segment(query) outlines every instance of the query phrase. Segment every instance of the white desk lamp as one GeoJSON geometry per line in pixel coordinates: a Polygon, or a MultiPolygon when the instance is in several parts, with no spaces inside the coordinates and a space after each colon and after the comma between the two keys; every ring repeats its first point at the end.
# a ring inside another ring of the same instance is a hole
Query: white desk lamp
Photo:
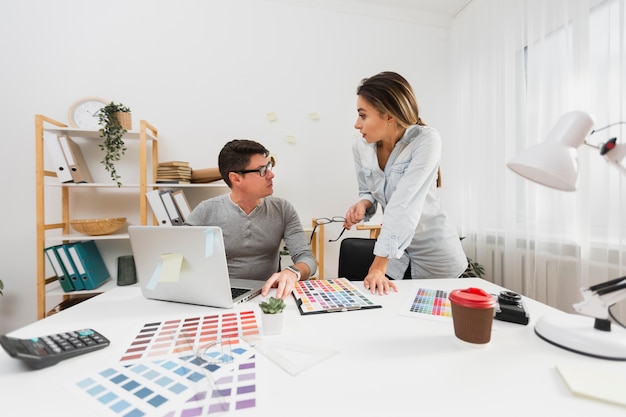
{"type": "MultiPolygon", "coordinates": [[[[548,342],[565,349],[582,354],[600,358],[615,360],[626,360],[626,330],[622,327],[611,328],[611,319],[616,321],[609,308],[626,297],[626,276],[581,289],[583,301],[572,305],[579,314],[570,314],[562,313],[545,315],[539,318],[535,326],[535,333],[548,342]]],[[[616,144],[616,137],[599,146],[588,143],[586,137],[616,124],[621,124],[626,122],[616,123],[597,130],[592,130],[593,120],[591,116],[581,111],[573,111],[563,115],[550,132],[545,142],[527,149],[510,161],[507,165],[511,170],[525,178],[549,187],[566,191],[575,191],[578,177],[577,148],[584,144],[599,149],[601,156],[626,175],[626,168],[621,162],[626,155],[626,144],[616,144]]]]}

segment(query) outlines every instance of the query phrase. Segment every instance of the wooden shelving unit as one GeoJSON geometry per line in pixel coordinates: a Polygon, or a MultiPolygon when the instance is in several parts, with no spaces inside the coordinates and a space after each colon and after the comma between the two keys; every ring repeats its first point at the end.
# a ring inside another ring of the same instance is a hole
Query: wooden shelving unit
{"type": "MultiPolygon", "coordinates": [[[[137,182],[132,184],[124,184],[119,188],[115,182],[86,184],[62,183],[53,179],[57,176],[56,172],[46,169],[46,150],[44,144],[44,133],[57,134],[66,134],[73,138],[91,141],[102,141],[98,130],[89,130],[69,127],[65,124],[43,115],[35,115],[36,184],[36,251],[37,273],[37,317],[41,319],[63,308],[81,300],[113,288],[116,284],[113,278],[102,286],[92,291],[83,291],[63,292],[54,276],[48,276],[47,263],[44,250],[48,245],[90,239],[97,240],[128,240],[128,233],[122,233],[100,236],[89,236],[72,232],[70,225],[71,216],[70,195],[76,190],[94,190],[94,198],[98,198],[97,190],[105,188],[136,193],[138,201],[139,222],[143,225],[148,224],[148,215],[149,209],[146,197],[146,191],[154,185],[158,163],[158,130],[144,119],[139,122],[139,130],[128,131],[124,137],[125,145],[139,147],[137,182]],[[60,190],[60,221],[48,222],[46,218],[46,208],[50,203],[46,201],[46,190],[56,187],[60,190]],[[63,298],[61,302],[51,307],[47,305],[47,299],[52,296],[63,298]]],[[[95,168],[99,162],[87,161],[95,168]]]]}

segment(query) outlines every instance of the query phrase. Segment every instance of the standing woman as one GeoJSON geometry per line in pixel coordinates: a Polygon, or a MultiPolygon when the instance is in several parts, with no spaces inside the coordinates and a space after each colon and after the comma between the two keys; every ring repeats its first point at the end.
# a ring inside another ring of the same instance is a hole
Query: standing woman
{"type": "Polygon", "coordinates": [[[401,279],[410,265],[411,278],[457,278],[464,272],[467,266],[467,259],[460,242],[459,236],[449,220],[435,191],[441,155],[441,139],[437,130],[425,125],[419,117],[418,106],[411,86],[402,76],[393,72],[383,72],[362,81],[357,90],[357,107],[358,117],[354,127],[363,135],[353,144],[353,153],[359,189],[359,201],[350,207],[346,213],[344,227],[348,229],[359,222],[368,220],[376,213],[377,205],[381,205],[383,212],[382,229],[374,247],[375,258],[364,281],[364,286],[373,293],[388,294],[390,288],[397,291],[396,285],[388,278],[401,279]]]}

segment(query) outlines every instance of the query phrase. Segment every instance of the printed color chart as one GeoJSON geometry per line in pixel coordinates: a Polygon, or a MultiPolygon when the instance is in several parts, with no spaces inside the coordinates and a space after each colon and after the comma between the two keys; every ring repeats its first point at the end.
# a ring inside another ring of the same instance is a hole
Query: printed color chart
{"type": "Polygon", "coordinates": [[[125,363],[174,354],[184,354],[227,338],[248,337],[259,333],[254,311],[227,313],[150,323],[145,324],[120,360],[121,363],[125,363]]]}
{"type": "Polygon", "coordinates": [[[145,324],[121,358],[119,364],[77,382],[74,388],[80,390],[93,405],[113,416],[137,417],[148,416],[181,417],[222,414],[227,412],[256,406],[255,350],[240,337],[259,334],[254,311],[244,311],[145,324]]]}
{"type": "Polygon", "coordinates": [[[327,280],[309,280],[296,282],[293,293],[301,315],[330,312],[337,312],[361,309],[374,308],[380,308],[381,306],[374,303],[357,289],[347,278],[338,278],[327,280]]]}
{"type": "Polygon", "coordinates": [[[430,318],[447,320],[451,319],[451,309],[447,291],[436,289],[423,288],[415,284],[405,302],[401,314],[416,317],[430,318]]]}

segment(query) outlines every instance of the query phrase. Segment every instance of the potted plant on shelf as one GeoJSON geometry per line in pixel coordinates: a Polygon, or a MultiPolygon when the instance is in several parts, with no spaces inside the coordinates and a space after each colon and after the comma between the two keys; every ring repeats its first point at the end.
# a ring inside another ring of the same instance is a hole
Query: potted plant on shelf
{"type": "Polygon", "coordinates": [[[282,330],[284,318],[283,311],[286,305],[283,299],[278,299],[274,297],[269,297],[268,301],[263,301],[258,304],[263,313],[262,316],[263,330],[265,334],[279,334],[282,330]]]}
{"type": "Polygon", "coordinates": [[[111,102],[98,111],[99,124],[100,124],[100,135],[105,141],[98,146],[105,152],[105,156],[101,162],[105,165],[105,169],[109,172],[112,179],[117,182],[119,188],[122,184],[114,163],[120,160],[125,153],[126,149],[123,139],[124,134],[132,127],[131,110],[126,106],[120,103],[111,102]]]}
{"type": "Polygon", "coordinates": [[[0,278],[0,296],[3,296],[3,292],[4,286],[3,282],[0,278]]]}

